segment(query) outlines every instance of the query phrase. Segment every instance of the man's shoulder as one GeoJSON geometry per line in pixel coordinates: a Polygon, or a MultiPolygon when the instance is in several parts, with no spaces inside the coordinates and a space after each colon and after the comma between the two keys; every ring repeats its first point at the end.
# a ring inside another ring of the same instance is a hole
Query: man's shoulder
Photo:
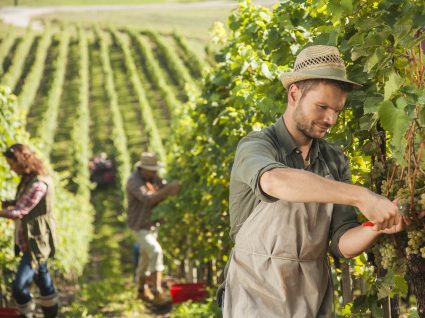
{"type": "Polygon", "coordinates": [[[272,144],[277,137],[276,136],[273,125],[266,127],[261,130],[252,131],[248,133],[248,134],[240,139],[239,144],[239,145],[248,142],[265,142],[270,143],[272,144]]]}
{"type": "Polygon", "coordinates": [[[140,175],[137,170],[133,172],[132,172],[128,179],[127,180],[127,186],[129,186],[135,184],[139,184],[143,183],[143,181],[140,175]]]}

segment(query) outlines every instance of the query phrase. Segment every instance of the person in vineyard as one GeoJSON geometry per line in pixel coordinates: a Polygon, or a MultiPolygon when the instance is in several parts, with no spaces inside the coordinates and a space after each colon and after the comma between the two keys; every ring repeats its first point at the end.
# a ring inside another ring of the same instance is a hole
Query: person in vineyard
{"type": "Polygon", "coordinates": [[[387,198],[374,193],[363,187],[351,184],[351,175],[348,161],[339,147],[330,144],[322,139],[334,124],[343,109],[349,92],[360,85],[347,79],[344,63],[336,47],[317,45],[308,47],[300,52],[294,64],[294,71],[281,74],[280,79],[287,91],[288,101],[286,110],[276,123],[260,131],[252,132],[240,140],[237,148],[230,181],[230,235],[235,244],[225,272],[225,281],[218,292],[218,299],[222,306],[224,317],[331,317],[333,308],[333,291],[327,254],[328,248],[335,257],[352,258],[369,248],[382,233],[396,233],[404,229],[406,223],[397,206],[387,198]],[[354,206],[371,222],[369,227],[359,225],[354,206]]]}
{"type": "Polygon", "coordinates": [[[12,293],[22,317],[34,317],[35,304],[30,291],[31,284],[34,280],[40,291],[40,298],[38,302],[41,306],[45,318],[53,318],[58,316],[58,296],[49,272],[47,260],[55,255],[55,222],[53,213],[54,191],[53,183],[43,163],[28,146],[21,144],[14,144],[5,151],[4,155],[11,169],[20,176],[20,180],[14,201],[3,202],[0,216],[5,218],[14,219],[16,228],[15,233],[15,251],[21,258],[15,278],[12,284],[12,293]]]}
{"type": "Polygon", "coordinates": [[[162,248],[158,242],[154,224],[151,218],[153,208],[168,197],[175,195],[180,191],[180,185],[178,181],[167,182],[158,176],[158,171],[161,167],[161,164],[154,153],[146,152],[141,154],[141,159],[136,164],[136,169],[129,178],[126,185],[128,204],[128,226],[137,233],[140,250],[136,276],[138,292],[138,297],[143,300],[151,302],[156,305],[162,305],[169,302],[162,288],[163,257],[162,248]],[[152,284],[152,290],[148,285],[152,284]]]}

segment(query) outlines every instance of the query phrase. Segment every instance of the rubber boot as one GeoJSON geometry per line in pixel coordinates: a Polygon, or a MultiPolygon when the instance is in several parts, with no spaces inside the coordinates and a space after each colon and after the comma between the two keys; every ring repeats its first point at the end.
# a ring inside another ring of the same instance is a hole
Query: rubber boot
{"type": "Polygon", "coordinates": [[[55,293],[54,294],[45,296],[41,296],[39,299],[39,303],[41,306],[44,316],[44,318],[56,318],[58,315],[59,308],[58,301],[58,295],[59,294],[55,293]]]}
{"type": "Polygon", "coordinates": [[[35,304],[32,299],[30,301],[24,304],[17,304],[18,310],[20,314],[19,318],[34,318],[35,316],[34,312],[35,308],[35,304]]]}

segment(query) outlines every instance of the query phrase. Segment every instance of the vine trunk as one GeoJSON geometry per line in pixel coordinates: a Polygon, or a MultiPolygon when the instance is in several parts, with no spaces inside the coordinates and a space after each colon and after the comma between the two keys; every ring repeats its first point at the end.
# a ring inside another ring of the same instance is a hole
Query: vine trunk
{"type": "Polygon", "coordinates": [[[417,306],[418,314],[420,318],[425,318],[425,259],[418,255],[413,255],[408,258],[407,263],[409,271],[409,280],[417,300],[417,306]]]}

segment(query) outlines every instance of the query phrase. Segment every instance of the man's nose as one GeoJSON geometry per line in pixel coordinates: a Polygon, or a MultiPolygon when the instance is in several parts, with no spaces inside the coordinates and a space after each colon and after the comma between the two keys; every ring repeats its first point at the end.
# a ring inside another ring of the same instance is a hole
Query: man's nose
{"type": "Polygon", "coordinates": [[[324,122],[328,124],[329,125],[335,125],[339,114],[332,110],[328,110],[330,111],[327,111],[324,120],[324,122]]]}

